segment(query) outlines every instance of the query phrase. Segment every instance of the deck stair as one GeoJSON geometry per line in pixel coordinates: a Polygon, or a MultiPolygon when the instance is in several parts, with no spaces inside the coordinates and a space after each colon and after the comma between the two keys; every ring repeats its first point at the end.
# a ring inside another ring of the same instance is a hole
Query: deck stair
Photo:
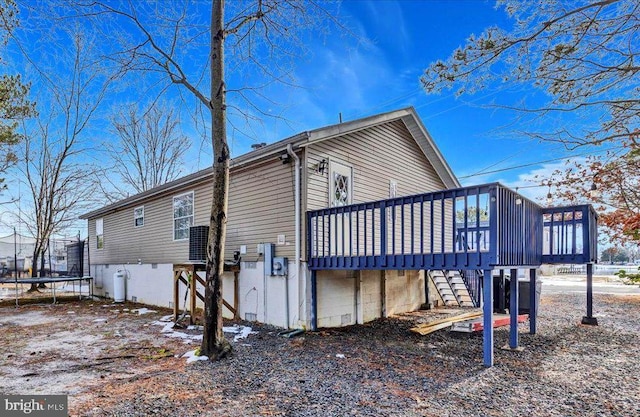
{"type": "Polygon", "coordinates": [[[455,270],[450,271],[442,270],[433,270],[428,272],[429,277],[432,281],[437,291],[445,306],[474,307],[474,304],[467,288],[460,273],[455,270]]]}
{"type": "Polygon", "coordinates": [[[466,285],[467,294],[470,296],[470,300],[472,307],[481,307],[480,302],[480,295],[482,283],[483,275],[483,271],[479,270],[460,270],[459,273],[463,281],[466,285]]]}
{"type": "Polygon", "coordinates": [[[439,270],[434,270],[430,271],[427,271],[429,277],[432,281],[442,301],[445,306],[457,306],[458,304],[457,300],[449,283],[449,281],[446,277],[445,271],[439,270]]]}
{"type": "MultiPolygon", "coordinates": [[[[317,293],[318,271],[331,270],[429,271],[424,290],[427,300],[436,290],[446,306],[482,306],[484,315],[483,358],[485,366],[493,366],[494,340],[491,323],[494,306],[492,271],[527,269],[532,280],[536,279],[536,268],[543,264],[586,264],[587,284],[587,314],[583,319],[583,324],[597,324],[593,315],[593,265],[597,260],[597,215],[593,207],[587,204],[557,207],[543,207],[499,183],[481,185],[449,189],[307,211],[307,266],[311,273],[310,281],[311,299],[310,307],[311,329],[317,329],[318,307],[317,293]]],[[[517,316],[508,318],[511,326],[509,345],[511,349],[518,347],[517,316]]],[[[533,335],[536,331],[536,315],[534,307],[529,329],[533,335]]],[[[529,296],[533,298],[535,294],[531,285],[529,296]]]]}
{"type": "Polygon", "coordinates": [[[449,283],[457,302],[459,307],[475,307],[472,298],[460,272],[456,270],[452,270],[450,271],[446,271],[446,277],[449,283]]]}

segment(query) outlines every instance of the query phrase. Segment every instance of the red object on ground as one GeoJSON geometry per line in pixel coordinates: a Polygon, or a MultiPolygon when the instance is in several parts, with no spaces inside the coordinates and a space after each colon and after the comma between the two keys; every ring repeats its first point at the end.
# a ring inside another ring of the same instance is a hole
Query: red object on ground
{"type": "MultiPolygon", "coordinates": [[[[508,326],[510,323],[510,317],[506,316],[508,317],[503,317],[495,318],[493,323],[493,327],[495,328],[504,326],[508,326]]],[[[482,331],[484,327],[482,321],[478,322],[472,322],[472,331],[476,332],[477,331],[482,331]]],[[[518,323],[522,323],[528,320],[528,314],[518,315],[518,323]]]]}
{"type": "MultiPolygon", "coordinates": [[[[478,332],[483,330],[483,316],[477,318],[453,324],[451,328],[452,331],[465,332],[478,332]]],[[[510,323],[510,316],[508,315],[498,314],[500,315],[494,315],[493,328],[508,326],[510,323]]],[[[528,314],[522,314],[518,316],[518,323],[522,323],[528,320],[529,317],[528,314]]]]}

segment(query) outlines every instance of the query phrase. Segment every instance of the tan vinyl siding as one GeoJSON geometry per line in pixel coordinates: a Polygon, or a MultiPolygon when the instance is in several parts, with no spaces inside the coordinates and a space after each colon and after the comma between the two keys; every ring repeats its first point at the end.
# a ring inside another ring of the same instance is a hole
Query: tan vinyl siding
{"type": "Polygon", "coordinates": [[[401,120],[397,120],[353,133],[345,136],[327,140],[307,147],[307,173],[308,177],[307,210],[321,209],[328,206],[328,171],[322,175],[315,172],[315,168],[321,159],[335,160],[353,166],[353,203],[379,200],[389,198],[389,181],[394,180],[397,184],[397,196],[408,195],[439,190],[446,188],[437,173],[418,146],[401,120]]]}
{"type": "MultiPolygon", "coordinates": [[[[397,120],[308,146],[306,150],[308,187],[306,199],[307,203],[306,211],[329,207],[329,165],[324,174],[316,173],[316,166],[321,159],[333,160],[350,165],[353,169],[353,203],[369,202],[389,198],[389,185],[391,180],[396,181],[396,197],[441,190],[446,188],[442,180],[419,147],[402,121],[397,120]]],[[[341,228],[346,243],[351,238],[354,248],[352,253],[362,255],[355,246],[355,231],[348,232],[348,228],[341,228]]],[[[378,253],[380,246],[378,232],[373,242],[368,243],[367,254],[378,253]]],[[[368,211],[368,228],[379,230],[379,216],[372,217],[372,212],[368,211]]],[[[396,216],[396,246],[400,254],[400,216],[396,216]]],[[[420,248],[420,236],[414,236],[414,250],[420,248]]],[[[364,229],[360,228],[360,241],[364,241],[364,229]]],[[[410,249],[411,239],[405,239],[405,247],[410,249]]],[[[306,239],[303,243],[303,257],[306,258],[306,239]]],[[[405,213],[405,221],[410,222],[408,209],[405,213]]],[[[347,223],[355,224],[355,218],[351,221],[347,219],[347,223]]],[[[335,215],[331,224],[336,224],[335,215]]],[[[440,208],[436,208],[435,212],[439,213],[440,208]]],[[[360,213],[361,222],[364,214],[360,213]]],[[[438,229],[435,234],[440,237],[438,229]]]]}
{"type": "Polygon", "coordinates": [[[188,240],[173,240],[173,197],[189,192],[194,191],[194,225],[206,224],[209,216],[208,206],[210,202],[210,182],[205,182],[185,188],[179,192],[165,194],[144,202],[145,210],[144,227],[134,227],[134,208],[142,205],[137,203],[103,216],[104,222],[104,249],[95,249],[95,219],[89,219],[89,230],[91,243],[91,263],[96,264],[123,264],[140,262],[145,263],[176,263],[188,261],[188,240]]]}
{"type": "MultiPolygon", "coordinates": [[[[389,198],[389,181],[394,180],[397,185],[397,196],[407,195],[445,189],[445,185],[410,133],[403,121],[399,119],[307,145],[298,155],[303,162],[302,176],[302,254],[305,255],[305,211],[328,207],[328,172],[321,174],[314,171],[318,162],[323,159],[344,163],[353,168],[353,202],[358,203],[389,198]]],[[[194,225],[208,225],[211,196],[211,175],[191,179],[192,183],[146,198],[133,199],[131,203],[104,214],[104,249],[95,249],[95,221],[99,215],[90,218],[89,224],[92,264],[103,264],[145,263],[180,263],[188,260],[188,240],[173,241],[173,197],[190,191],[194,191],[195,211],[194,225]],[[144,227],[134,228],[134,208],[144,205],[144,227]]],[[[268,160],[239,167],[231,170],[227,234],[225,258],[231,259],[234,251],[240,250],[241,245],[246,245],[247,253],[241,256],[248,261],[257,261],[256,247],[258,243],[276,243],[278,235],[285,235],[287,244],[276,247],[276,254],[293,259],[295,246],[294,223],[294,163],[282,164],[276,154],[268,160]]]]}
{"type": "Polygon", "coordinates": [[[276,256],[294,257],[295,240],[294,231],[294,163],[283,164],[278,158],[261,165],[233,173],[231,177],[226,248],[226,258],[232,258],[234,250],[240,250],[240,245],[247,245],[247,254],[241,256],[248,261],[257,261],[256,247],[258,243],[276,243],[278,234],[284,234],[288,245],[276,246],[276,256]]]}
{"type": "MultiPolygon", "coordinates": [[[[194,191],[194,225],[208,225],[212,191],[210,178],[195,185],[186,186],[179,191],[160,195],[145,201],[135,203],[104,215],[104,249],[96,249],[95,226],[96,218],[91,218],[88,225],[91,245],[91,264],[110,264],[143,263],[182,263],[188,261],[188,240],[173,241],[173,197],[194,191]],[[134,207],[145,206],[144,227],[134,227],[134,207]]],[[[277,234],[284,234],[290,245],[277,247],[277,256],[294,256],[293,164],[283,165],[278,158],[240,171],[231,171],[225,259],[231,259],[235,250],[239,250],[241,245],[247,245],[247,254],[242,257],[247,260],[257,260],[256,245],[263,242],[276,242],[277,234]]]]}

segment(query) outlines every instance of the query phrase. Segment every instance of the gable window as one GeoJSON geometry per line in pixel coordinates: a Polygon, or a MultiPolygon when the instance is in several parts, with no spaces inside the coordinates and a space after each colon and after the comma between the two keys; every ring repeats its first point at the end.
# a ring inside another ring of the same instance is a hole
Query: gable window
{"type": "Polygon", "coordinates": [[[174,240],[181,240],[189,238],[189,229],[194,223],[194,196],[193,191],[189,193],[173,197],[173,234],[174,240]]]}
{"type": "Polygon", "coordinates": [[[134,209],[134,227],[139,227],[144,226],[144,206],[142,206],[134,209]]]}
{"type": "Polygon", "coordinates": [[[330,161],[330,170],[331,174],[329,187],[329,202],[331,207],[339,207],[348,205],[352,203],[353,183],[353,171],[351,167],[335,161],[330,161]]]}
{"type": "Polygon", "coordinates": [[[104,246],[104,233],[103,218],[98,218],[100,219],[96,219],[96,248],[101,250],[104,246]]]}

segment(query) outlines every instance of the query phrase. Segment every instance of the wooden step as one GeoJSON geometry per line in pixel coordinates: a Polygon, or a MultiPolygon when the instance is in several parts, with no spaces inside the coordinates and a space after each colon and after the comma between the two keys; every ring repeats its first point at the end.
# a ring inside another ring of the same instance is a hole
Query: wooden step
{"type": "Polygon", "coordinates": [[[474,311],[466,313],[433,321],[428,323],[424,323],[416,326],[410,329],[411,331],[422,335],[426,335],[441,329],[449,327],[454,323],[478,317],[482,315],[482,312],[478,311],[474,311]]]}

